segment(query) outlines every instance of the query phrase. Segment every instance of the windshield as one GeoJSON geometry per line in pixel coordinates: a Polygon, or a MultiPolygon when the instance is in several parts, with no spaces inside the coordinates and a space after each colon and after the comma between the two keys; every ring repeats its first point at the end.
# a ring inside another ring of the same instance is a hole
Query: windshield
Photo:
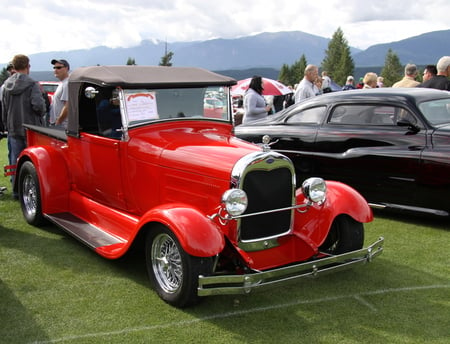
{"type": "Polygon", "coordinates": [[[433,125],[437,125],[446,123],[450,123],[450,96],[449,98],[429,101],[420,104],[419,107],[425,118],[433,125]]]}
{"type": "Polygon", "coordinates": [[[228,96],[229,91],[228,87],[219,87],[188,88],[162,89],[124,89],[121,93],[121,104],[122,116],[129,128],[144,123],[163,120],[176,120],[188,118],[203,119],[209,119],[230,121],[230,116],[228,96]]]}

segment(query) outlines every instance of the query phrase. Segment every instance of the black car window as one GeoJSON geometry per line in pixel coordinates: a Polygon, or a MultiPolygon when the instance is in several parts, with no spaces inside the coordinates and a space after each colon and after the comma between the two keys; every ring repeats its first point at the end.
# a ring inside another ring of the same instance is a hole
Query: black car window
{"type": "Polygon", "coordinates": [[[326,114],[326,106],[316,107],[292,112],[285,122],[286,124],[290,124],[309,123],[318,124],[322,122],[326,114]]]}
{"type": "Polygon", "coordinates": [[[348,105],[344,105],[336,106],[332,111],[329,121],[329,123],[338,124],[350,124],[352,125],[359,124],[368,126],[375,125],[395,126],[397,122],[398,118],[406,119],[413,123],[417,123],[413,115],[406,110],[402,108],[394,106],[366,105],[354,105],[350,104],[348,105]]]}
{"type": "Polygon", "coordinates": [[[418,106],[422,112],[424,116],[430,123],[434,125],[446,123],[450,123],[450,97],[445,99],[441,99],[429,101],[423,103],[418,106]]]}

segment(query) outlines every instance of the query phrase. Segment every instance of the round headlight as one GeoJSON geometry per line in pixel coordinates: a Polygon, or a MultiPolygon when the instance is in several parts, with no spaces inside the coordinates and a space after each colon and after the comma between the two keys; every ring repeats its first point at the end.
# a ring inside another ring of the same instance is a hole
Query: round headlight
{"type": "Polygon", "coordinates": [[[245,212],[248,204],[248,199],[246,194],[244,190],[238,189],[230,189],[225,192],[222,197],[222,202],[225,206],[227,211],[231,216],[235,216],[240,215],[245,212]]]}
{"type": "Polygon", "coordinates": [[[326,197],[326,185],[325,181],[321,178],[319,178],[313,177],[315,178],[310,178],[304,181],[302,185],[302,191],[305,196],[306,197],[312,202],[321,204],[325,201],[326,197]]]}

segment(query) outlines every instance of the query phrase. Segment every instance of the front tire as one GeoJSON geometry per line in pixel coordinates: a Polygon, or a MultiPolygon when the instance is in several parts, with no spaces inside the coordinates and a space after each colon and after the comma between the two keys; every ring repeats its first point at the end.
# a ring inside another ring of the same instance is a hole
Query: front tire
{"type": "Polygon", "coordinates": [[[181,308],[193,305],[199,302],[199,296],[197,295],[198,281],[199,274],[205,275],[210,274],[212,270],[212,259],[209,257],[195,257],[188,254],[184,251],[176,237],[170,230],[163,226],[159,226],[147,235],[146,246],[146,259],[147,269],[152,286],[160,297],[169,304],[181,308]]]}
{"type": "Polygon", "coordinates": [[[19,198],[23,215],[27,222],[32,225],[37,226],[43,225],[45,221],[42,211],[42,205],[40,187],[39,179],[35,167],[32,162],[26,160],[20,168],[18,189],[19,193],[19,198]]]}
{"type": "Polygon", "coordinates": [[[320,251],[328,254],[335,255],[357,250],[362,248],[364,243],[364,229],[363,224],[346,215],[340,215],[334,220],[327,237],[324,243],[319,248],[320,251]]]}

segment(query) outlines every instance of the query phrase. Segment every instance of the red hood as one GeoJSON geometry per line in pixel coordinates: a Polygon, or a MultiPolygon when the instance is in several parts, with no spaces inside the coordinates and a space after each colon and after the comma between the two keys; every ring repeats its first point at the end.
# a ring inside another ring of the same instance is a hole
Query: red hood
{"type": "Polygon", "coordinates": [[[136,129],[134,133],[130,132],[129,155],[137,159],[146,161],[170,168],[207,176],[213,176],[220,179],[229,179],[232,168],[241,157],[260,149],[254,145],[236,138],[231,133],[231,126],[226,124],[222,125],[206,126],[201,122],[186,121],[186,126],[180,128],[179,120],[175,126],[170,123],[154,124],[150,133],[144,128],[136,129]]]}

